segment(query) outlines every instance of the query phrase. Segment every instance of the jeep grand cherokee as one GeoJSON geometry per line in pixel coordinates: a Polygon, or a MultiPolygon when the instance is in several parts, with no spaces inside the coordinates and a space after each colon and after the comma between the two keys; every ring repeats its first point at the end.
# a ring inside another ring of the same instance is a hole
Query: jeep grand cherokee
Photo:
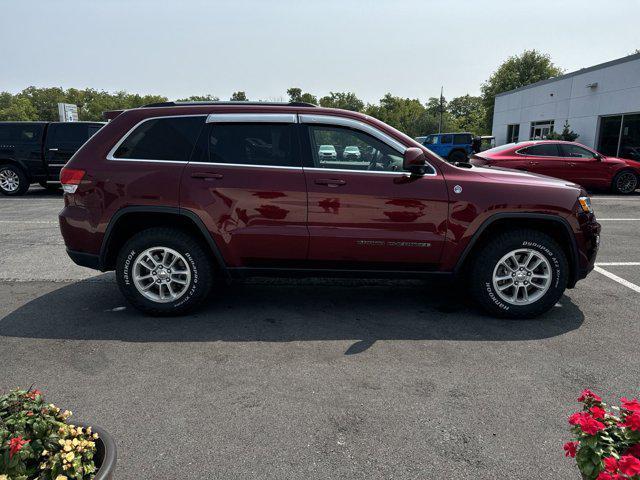
{"type": "Polygon", "coordinates": [[[84,145],[61,172],[66,204],[58,218],[69,256],[78,264],[103,271],[114,270],[123,295],[138,309],[156,315],[182,314],[203,303],[215,279],[251,276],[293,276],[432,277],[455,279],[484,308],[496,316],[529,317],[548,311],[568,288],[572,288],[593,269],[600,231],[585,190],[576,184],[519,171],[449,163],[409,137],[378,120],[359,113],[299,104],[203,103],[184,104],[169,102],[121,112],[84,145]],[[318,155],[324,145],[357,147],[362,154],[357,162],[342,156],[327,161],[318,155]]]}

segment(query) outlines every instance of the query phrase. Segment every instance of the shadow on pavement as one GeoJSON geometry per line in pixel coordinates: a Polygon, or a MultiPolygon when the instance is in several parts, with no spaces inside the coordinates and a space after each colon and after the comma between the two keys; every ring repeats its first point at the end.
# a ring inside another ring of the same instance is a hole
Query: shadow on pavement
{"type": "Polygon", "coordinates": [[[561,306],[536,319],[519,321],[494,319],[483,315],[463,303],[464,294],[452,288],[415,282],[353,283],[338,280],[318,283],[243,283],[218,289],[204,309],[185,317],[157,318],[144,316],[125,303],[115,283],[108,281],[85,280],[58,289],[26,303],[0,320],[0,335],[13,337],[84,340],[116,340],[130,342],[210,342],[215,341],[276,342],[332,340],[352,340],[356,342],[344,353],[355,354],[365,351],[377,340],[452,340],[475,341],[517,341],[547,338],[563,334],[580,327],[584,319],[583,312],[566,296],[561,299],[561,306]]]}

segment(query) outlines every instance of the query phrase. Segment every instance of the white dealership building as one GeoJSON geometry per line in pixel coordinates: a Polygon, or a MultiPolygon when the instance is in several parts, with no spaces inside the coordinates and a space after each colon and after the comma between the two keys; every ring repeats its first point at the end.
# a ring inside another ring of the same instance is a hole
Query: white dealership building
{"type": "Polygon", "coordinates": [[[609,156],[618,156],[640,160],[640,53],[629,56],[542,81],[500,94],[495,99],[492,132],[498,145],[518,141],[543,138],[550,131],[561,132],[565,123],[569,123],[571,129],[579,135],[577,142],[596,149],[609,156]]]}

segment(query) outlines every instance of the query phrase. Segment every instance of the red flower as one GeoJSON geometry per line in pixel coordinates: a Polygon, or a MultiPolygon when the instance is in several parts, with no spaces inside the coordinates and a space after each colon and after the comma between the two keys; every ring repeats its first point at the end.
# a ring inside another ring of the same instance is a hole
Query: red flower
{"type": "Polygon", "coordinates": [[[627,398],[623,397],[620,399],[622,406],[622,408],[631,411],[640,412],[640,402],[635,398],[631,399],[633,400],[628,400],[627,398]]]}
{"type": "Polygon", "coordinates": [[[42,396],[42,392],[37,389],[28,392],[24,395],[28,398],[32,400],[35,400],[38,395],[42,396]]]}
{"type": "Polygon", "coordinates": [[[565,451],[565,456],[568,457],[575,458],[577,451],[578,442],[568,442],[564,444],[563,448],[565,451]]]}
{"type": "Polygon", "coordinates": [[[569,424],[573,425],[577,425],[578,424],[582,421],[584,417],[589,416],[586,412],[576,412],[570,416],[568,420],[569,424]]]}
{"type": "Polygon", "coordinates": [[[603,459],[606,471],[609,472],[615,473],[618,469],[618,461],[616,458],[612,457],[607,457],[603,459]]]}
{"type": "Polygon", "coordinates": [[[640,444],[636,444],[627,449],[625,453],[627,455],[631,455],[637,458],[640,458],[640,444]]]}
{"type": "Polygon", "coordinates": [[[629,476],[640,475],[640,460],[630,455],[626,455],[621,457],[618,463],[618,467],[621,473],[629,476]]]}
{"type": "Polygon", "coordinates": [[[603,400],[599,396],[588,389],[586,389],[582,391],[581,395],[578,399],[579,402],[584,402],[588,399],[591,399],[596,402],[600,402],[603,400]]]}
{"type": "Polygon", "coordinates": [[[604,418],[606,413],[604,409],[600,407],[596,406],[590,408],[590,411],[595,419],[602,419],[604,418]]]}
{"type": "Polygon", "coordinates": [[[619,424],[622,426],[627,427],[634,431],[640,431],[640,412],[633,412],[633,413],[626,415],[625,419],[619,424]]]}
{"type": "Polygon", "coordinates": [[[25,444],[29,443],[30,440],[23,440],[22,436],[18,436],[11,439],[9,443],[10,449],[9,455],[10,461],[14,455],[20,451],[25,444]]]}
{"type": "Polygon", "coordinates": [[[31,411],[29,411],[25,414],[30,417],[34,415],[35,414],[31,411]]]}
{"type": "Polygon", "coordinates": [[[597,480],[625,480],[623,479],[625,478],[618,474],[614,473],[605,472],[601,472],[596,479],[597,480]]]}

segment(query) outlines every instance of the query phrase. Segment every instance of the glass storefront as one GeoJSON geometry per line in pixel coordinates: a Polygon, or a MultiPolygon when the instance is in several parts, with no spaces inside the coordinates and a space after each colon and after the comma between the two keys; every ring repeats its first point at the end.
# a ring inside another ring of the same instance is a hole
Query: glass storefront
{"type": "Polygon", "coordinates": [[[617,156],[617,157],[640,161],[640,114],[626,114],[622,115],[609,116],[601,118],[598,146],[598,150],[606,156],[617,156]]]}

